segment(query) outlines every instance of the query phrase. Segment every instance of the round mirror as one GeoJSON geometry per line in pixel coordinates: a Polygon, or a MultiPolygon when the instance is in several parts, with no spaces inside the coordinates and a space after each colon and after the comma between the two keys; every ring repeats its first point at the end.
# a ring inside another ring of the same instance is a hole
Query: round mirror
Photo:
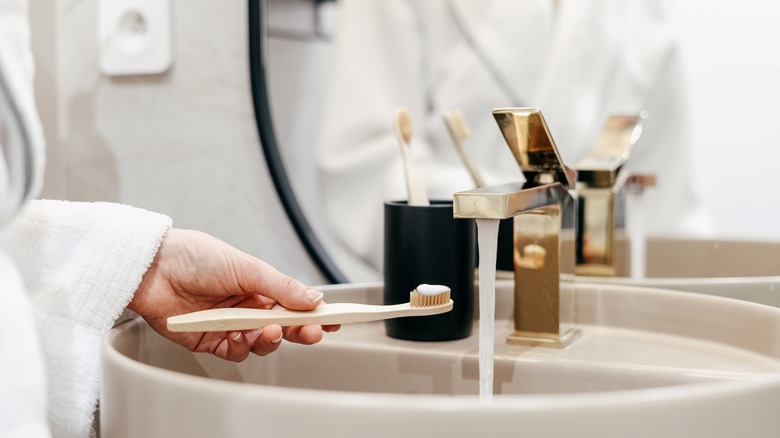
{"type": "MultiPolygon", "coordinates": [[[[302,200],[307,201],[312,197],[305,194],[313,192],[310,183],[311,179],[291,178],[289,174],[295,175],[300,169],[294,168],[289,173],[276,132],[276,128],[272,119],[272,111],[267,64],[269,56],[267,51],[272,45],[269,37],[266,1],[248,1],[250,71],[252,87],[252,95],[256,120],[261,142],[269,171],[283,206],[297,234],[311,257],[328,281],[335,283],[347,283],[347,278],[335,263],[307,217],[307,211],[302,205],[296,193],[303,193],[302,200]]],[[[296,41],[296,35],[279,37],[283,42],[289,37],[292,41],[296,41]]],[[[294,154],[286,159],[295,163],[294,154]]],[[[316,10],[316,1],[311,6],[312,11],[316,10]]],[[[309,37],[302,34],[302,38],[305,42],[309,37]]],[[[284,113],[284,106],[276,111],[284,113]]],[[[310,166],[311,160],[307,158],[306,161],[310,166]]],[[[274,5],[282,7],[277,1],[274,5]]],[[[296,3],[295,8],[301,6],[296,3]]]]}
{"type": "Polygon", "coordinates": [[[374,0],[270,0],[248,2],[253,94],[261,138],[271,174],[294,227],[325,276],[332,282],[381,280],[382,202],[407,198],[401,152],[393,128],[398,108],[406,108],[411,116],[413,156],[431,199],[451,199],[452,192],[473,189],[478,183],[462,159],[444,115],[460,113],[467,129],[460,141],[485,184],[519,180],[523,178],[490,113],[496,107],[530,106],[541,108],[566,165],[574,167],[594,148],[608,116],[650,113],[624,169],[656,175],[659,185],[645,194],[641,216],[648,235],[722,235],[759,238],[780,235],[772,218],[780,216],[780,205],[767,201],[777,153],[771,145],[780,141],[780,134],[772,127],[780,112],[773,104],[780,95],[779,60],[769,55],[780,41],[780,34],[773,22],[780,8],[753,0],[752,8],[724,2],[703,9],[689,2],[545,0],[518,3],[514,0],[374,0]]]}

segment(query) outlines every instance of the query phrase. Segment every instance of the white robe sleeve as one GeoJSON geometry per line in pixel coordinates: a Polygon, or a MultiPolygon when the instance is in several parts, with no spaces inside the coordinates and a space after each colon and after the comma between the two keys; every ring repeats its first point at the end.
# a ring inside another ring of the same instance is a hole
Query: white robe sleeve
{"type": "Polygon", "coordinates": [[[46,438],[50,436],[46,416],[47,412],[45,374],[41,351],[34,322],[33,312],[20,277],[14,264],[0,251],[0,291],[2,295],[2,304],[0,308],[0,381],[0,436],[7,438],[46,438]]]}
{"type": "Polygon", "coordinates": [[[0,235],[0,245],[18,268],[28,293],[44,358],[48,383],[49,425],[55,437],[83,437],[91,434],[101,375],[99,355],[101,339],[129,303],[171,223],[169,217],[124,205],[103,203],[75,203],[59,201],[33,201],[0,235]]]}

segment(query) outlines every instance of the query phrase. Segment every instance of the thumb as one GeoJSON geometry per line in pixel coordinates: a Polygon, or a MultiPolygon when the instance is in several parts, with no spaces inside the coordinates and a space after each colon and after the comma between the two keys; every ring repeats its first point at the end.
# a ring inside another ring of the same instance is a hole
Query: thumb
{"type": "Polygon", "coordinates": [[[266,262],[249,256],[242,265],[239,274],[241,286],[245,291],[256,293],[272,299],[285,308],[296,310],[308,310],[316,308],[322,301],[324,296],[322,292],[312,288],[293,278],[280,272],[266,262]]]}

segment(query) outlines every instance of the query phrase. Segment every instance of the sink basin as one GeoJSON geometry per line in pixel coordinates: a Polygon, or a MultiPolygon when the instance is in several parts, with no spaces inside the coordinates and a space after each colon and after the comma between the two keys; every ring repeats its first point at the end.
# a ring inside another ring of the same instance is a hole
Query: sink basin
{"type": "MultiPolygon", "coordinates": [[[[382,322],[346,325],[313,347],[285,343],[276,353],[235,364],[189,351],[160,337],[141,320],[129,320],[110,331],[103,344],[103,388],[101,394],[101,434],[113,437],[140,436],[308,436],[373,437],[424,436],[472,437],[478,434],[559,437],[776,436],[780,426],[780,415],[775,414],[780,398],[780,309],[748,302],[698,294],[613,285],[583,284],[576,285],[577,324],[583,333],[581,338],[565,349],[509,345],[503,340],[510,330],[511,282],[498,280],[497,291],[494,398],[490,401],[479,400],[478,335],[458,341],[435,343],[409,342],[386,337],[382,322]]],[[[381,298],[381,284],[323,286],[327,302],[378,302],[381,298]]]]}
{"type": "Polygon", "coordinates": [[[761,242],[756,241],[666,238],[652,237],[646,241],[646,274],[644,278],[630,278],[626,270],[629,265],[627,240],[618,238],[615,258],[624,262],[617,267],[622,276],[612,277],[596,277],[578,276],[577,281],[661,288],[695,292],[750,301],[780,307],[780,242],[772,241],[761,242]]]}

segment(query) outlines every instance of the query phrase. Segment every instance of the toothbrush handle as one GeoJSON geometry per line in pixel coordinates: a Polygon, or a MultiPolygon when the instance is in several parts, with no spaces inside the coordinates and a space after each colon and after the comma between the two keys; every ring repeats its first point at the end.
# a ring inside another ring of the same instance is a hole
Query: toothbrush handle
{"type": "Polygon", "coordinates": [[[406,178],[407,188],[409,196],[408,205],[423,206],[431,205],[429,199],[412,160],[410,147],[407,143],[402,143],[401,148],[406,178]]]}
{"type": "Polygon", "coordinates": [[[465,147],[459,138],[453,137],[453,142],[455,142],[456,148],[461,159],[464,164],[469,172],[477,188],[485,187],[486,185],[484,180],[479,172],[465,151],[465,147]]]}
{"type": "Polygon", "coordinates": [[[442,305],[426,307],[413,307],[408,303],[387,306],[346,303],[323,304],[311,311],[297,311],[285,309],[273,309],[269,310],[245,308],[229,308],[211,309],[170,317],[167,321],[167,330],[174,332],[195,331],[200,332],[245,330],[261,328],[271,324],[286,326],[293,326],[311,324],[320,324],[324,325],[374,321],[407,316],[422,316],[443,313],[453,309],[453,300],[442,305]]]}
{"type": "Polygon", "coordinates": [[[469,172],[477,188],[485,187],[486,185],[484,180],[467,153],[462,140],[468,135],[460,112],[455,112],[451,111],[444,114],[444,120],[451,138],[462,161],[469,172]]]}

